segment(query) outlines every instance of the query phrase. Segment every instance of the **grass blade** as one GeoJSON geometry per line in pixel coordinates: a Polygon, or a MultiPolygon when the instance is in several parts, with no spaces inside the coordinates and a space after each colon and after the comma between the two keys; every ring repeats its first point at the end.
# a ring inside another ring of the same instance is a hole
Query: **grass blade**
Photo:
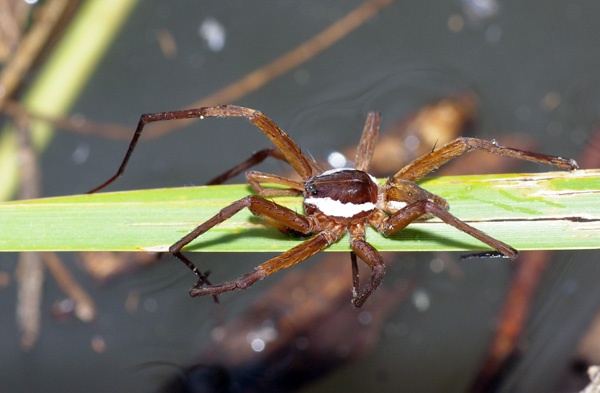
{"type": "MultiPolygon", "coordinates": [[[[225,206],[249,193],[247,185],[226,185],[222,186],[157,189],[70,196],[0,203],[0,251],[130,251],[151,250],[162,251],[225,206]]],[[[472,176],[457,176],[426,179],[421,186],[449,200],[452,213],[461,219],[520,250],[541,249],[587,249],[600,248],[600,170],[580,170],[573,172],[472,176]]],[[[244,210],[230,220],[208,232],[187,248],[192,251],[281,252],[301,241],[284,236],[244,210]]],[[[415,223],[391,238],[385,238],[370,229],[366,237],[379,251],[428,251],[445,250],[466,251],[486,249],[479,241],[435,219],[415,223]]],[[[276,201],[301,212],[301,197],[279,197],[276,201]]],[[[348,251],[348,242],[343,239],[329,250],[348,251]]]]}

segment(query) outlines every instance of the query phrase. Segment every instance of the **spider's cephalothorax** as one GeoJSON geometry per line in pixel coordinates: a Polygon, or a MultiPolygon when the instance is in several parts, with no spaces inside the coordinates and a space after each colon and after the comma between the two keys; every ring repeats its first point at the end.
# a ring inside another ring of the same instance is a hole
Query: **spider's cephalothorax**
{"type": "Polygon", "coordinates": [[[234,202],[200,225],[169,248],[169,252],[188,266],[199,278],[198,282],[190,291],[191,296],[216,295],[227,291],[243,289],[276,272],[294,265],[321,251],[348,233],[350,238],[352,270],[352,303],[358,308],[380,284],[385,270],[381,255],[365,240],[365,226],[370,225],[385,236],[398,232],[416,220],[434,216],[479,240],[506,257],[515,258],[518,252],[508,245],[463,222],[448,212],[448,202],[420,187],[415,182],[452,159],[476,149],[503,156],[522,159],[572,170],[578,167],[574,160],[524,151],[501,146],[496,143],[474,138],[461,137],[411,162],[381,185],[367,172],[377,136],[380,119],[379,113],[370,112],[357,150],[354,168],[333,169],[321,173],[314,160],[304,155],[296,144],[273,122],[259,111],[231,105],[220,106],[142,115],[127,152],[116,174],[90,192],[95,192],[107,186],[122,174],[145,125],[152,122],[176,119],[218,117],[244,117],[257,126],[274,144],[275,148],[261,150],[233,169],[214,179],[209,184],[221,183],[270,156],[287,162],[300,177],[298,181],[275,175],[252,171],[246,173],[247,180],[258,195],[251,195],[234,202]],[[228,219],[245,207],[284,233],[293,233],[308,237],[304,242],[256,267],[253,271],[236,280],[217,285],[211,284],[203,273],[181,252],[184,247],[210,229],[228,219]],[[303,195],[305,215],[303,215],[265,198],[279,195],[303,195]],[[361,290],[358,277],[357,259],[361,260],[372,270],[369,282],[361,290]],[[262,188],[267,183],[280,185],[287,188],[262,188]]]}

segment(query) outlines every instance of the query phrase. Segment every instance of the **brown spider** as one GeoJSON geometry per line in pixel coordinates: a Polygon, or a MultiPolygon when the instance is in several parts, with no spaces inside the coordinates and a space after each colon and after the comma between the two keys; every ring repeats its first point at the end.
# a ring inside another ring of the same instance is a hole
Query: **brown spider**
{"type": "Polygon", "coordinates": [[[483,242],[503,256],[513,259],[518,255],[515,249],[460,220],[448,212],[449,205],[444,199],[421,188],[415,182],[452,159],[472,150],[481,150],[502,156],[517,158],[572,170],[579,167],[574,160],[524,151],[501,146],[496,143],[474,138],[459,137],[440,148],[422,156],[406,166],[381,185],[367,172],[377,137],[381,115],[375,112],[369,112],[356,155],[355,167],[321,171],[313,159],[303,154],[298,146],[275,123],[260,112],[252,109],[229,105],[142,115],[127,152],[116,174],[89,193],[95,192],[110,184],[122,174],[145,125],[152,122],[177,119],[215,117],[244,117],[257,126],[275,145],[276,149],[267,149],[256,153],[248,160],[210,182],[215,185],[271,156],[287,162],[300,177],[301,181],[255,171],[246,172],[246,178],[258,195],[249,195],[224,208],[212,218],[201,224],[169,248],[169,252],[188,266],[199,278],[198,282],[190,291],[190,296],[217,295],[228,291],[245,289],[254,283],[280,270],[288,268],[318,253],[348,233],[350,241],[353,283],[352,290],[352,304],[359,308],[381,283],[385,270],[384,262],[378,251],[365,240],[365,226],[370,225],[385,236],[394,234],[418,219],[433,216],[483,242]],[[181,252],[182,248],[210,229],[230,218],[245,207],[284,233],[311,237],[300,244],[258,266],[251,272],[234,281],[213,285],[207,279],[207,274],[203,273],[181,252]],[[303,195],[304,215],[264,198],[283,195],[303,195]],[[359,283],[357,256],[371,269],[370,281],[361,289],[359,283]],[[262,188],[265,183],[276,184],[287,188],[262,188]]]}

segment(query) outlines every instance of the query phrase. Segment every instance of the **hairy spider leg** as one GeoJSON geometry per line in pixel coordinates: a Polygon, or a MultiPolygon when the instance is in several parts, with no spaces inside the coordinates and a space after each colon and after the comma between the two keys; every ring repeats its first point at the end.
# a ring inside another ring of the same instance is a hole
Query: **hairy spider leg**
{"type": "Polygon", "coordinates": [[[357,150],[355,160],[355,169],[367,172],[375,147],[377,139],[381,117],[380,113],[376,112],[369,112],[367,117],[362,135],[357,150]]]}
{"type": "Polygon", "coordinates": [[[236,280],[217,285],[205,286],[197,285],[190,290],[190,296],[216,295],[225,292],[244,289],[256,282],[265,278],[272,274],[295,265],[322,251],[343,236],[345,230],[337,230],[335,231],[324,231],[283,253],[263,263],[257,267],[251,272],[236,280]]]}
{"type": "Polygon", "coordinates": [[[351,260],[352,285],[352,291],[353,299],[356,298],[358,293],[359,293],[360,281],[360,277],[358,265],[357,261],[357,257],[356,252],[352,251],[350,252],[351,260]]]}
{"type": "MultiPolygon", "coordinates": [[[[376,112],[369,112],[365,124],[361,140],[358,147],[355,160],[356,164],[355,168],[360,170],[367,171],[371,159],[373,154],[377,138],[378,131],[381,118],[380,113],[376,112]]],[[[207,182],[206,185],[212,185],[221,184],[231,178],[264,161],[266,158],[271,157],[288,163],[285,157],[278,149],[272,148],[268,148],[254,152],[249,158],[227,171],[207,182]]],[[[265,195],[254,186],[252,187],[261,195],[265,195]]],[[[258,183],[262,180],[256,180],[258,183]]]]}
{"type": "Polygon", "coordinates": [[[246,160],[227,171],[207,182],[206,185],[216,185],[221,184],[228,180],[252,167],[257,165],[264,161],[266,158],[271,157],[288,163],[282,153],[277,148],[267,148],[255,152],[246,160]]]}
{"type": "Polygon", "coordinates": [[[498,240],[475,228],[462,221],[447,211],[445,207],[441,206],[429,199],[423,199],[409,204],[392,215],[381,218],[373,223],[380,232],[386,236],[389,236],[400,231],[413,222],[421,217],[429,215],[434,215],[446,223],[462,231],[486,244],[511,259],[515,259],[519,252],[507,244],[498,240]]]}
{"type": "Polygon", "coordinates": [[[274,196],[301,195],[304,189],[304,183],[292,180],[282,176],[254,171],[248,171],[246,174],[246,178],[251,187],[261,196],[266,197],[274,196]],[[290,188],[263,188],[262,183],[268,183],[282,185],[290,188]]]}
{"type": "Polygon", "coordinates": [[[112,183],[122,175],[137,144],[144,128],[148,124],[153,122],[194,118],[217,117],[223,118],[236,117],[244,117],[257,126],[272,142],[281,153],[283,157],[292,167],[304,181],[314,175],[314,164],[307,159],[302,153],[300,149],[285,132],[280,129],[275,123],[260,112],[252,109],[230,105],[220,106],[147,114],[141,116],[132,139],[125,155],[116,173],[106,181],[97,187],[87,193],[94,193],[106,187],[112,183]]]}
{"type": "Polygon", "coordinates": [[[575,160],[561,157],[536,153],[502,146],[498,145],[495,141],[489,141],[476,138],[459,137],[438,149],[424,155],[414,160],[399,171],[389,180],[393,183],[400,179],[412,181],[416,181],[453,159],[473,150],[480,150],[501,156],[515,158],[534,162],[571,170],[578,169],[578,166],[575,160]]]}
{"type": "Polygon", "coordinates": [[[392,234],[401,230],[409,224],[420,217],[428,215],[433,215],[495,249],[500,253],[512,259],[516,257],[517,251],[508,245],[463,222],[448,212],[448,204],[443,199],[432,194],[423,198],[420,192],[411,192],[413,188],[421,189],[413,183],[453,159],[473,150],[480,150],[501,156],[520,159],[571,170],[578,169],[576,160],[542,154],[501,146],[494,141],[488,141],[475,138],[459,137],[438,149],[424,155],[414,160],[399,171],[386,182],[386,202],[402,201],[408,202],[407,206],[395,212],[388,218],[379,220],[375,225],[384,235],[392,234]],[[417,195],[420,200],[406,201],[409,195],[417,195]]]}
{"type": "Polygon", "coordinates": [[[356,308],[361,307],[374,290],[379,287],[385,274],[385,265],[383,259],[379,253],[370,243],[366,242],[364,234],[364,224],[350,228],[351,241],[350,246],[352,250],[351,257],[353,278],[352,279],[353,284],[352,293],[352,303],[356,308]],[[371,270],[371,276],[369,281],[365,288],[361,290],[359,288],[359,278],[356,257],[360,258],[371,270]]]}
{"type": "MultiPolygon", "coordinates": [[[[215,287],[222,288],[229,287],[214,286],[206,283],[205,277],[193,263],[181,252],[182,248],[207,231],[217,225],[225,221],[246,207],[255,215],[263,218],[271,222],[279,223],[279,227],[287,228],[287,230],[294,231],[306,235],[312,234],[312,225],[308,218],[292,210],[258,196],[250,195],[239,200],[224,208],[210,219],[201,224],[178,241],[169,248],[169,252],[180,260],[200,278],[195,288],[196,293],[200,294],[199,288],[206,284],[211,288],[215,287]]],[[[273,268],[267,269],[268,275],[275,271],[287,268],[283,264],[280,268],[274,269],[273,268]]],[[[224,289],[219,292],[216,290],[210,290],[210,294],[217,294],[228,290],[224,289]]],[[[255,275],[249,277],[256,277],[261,278],[255,275]]]]}

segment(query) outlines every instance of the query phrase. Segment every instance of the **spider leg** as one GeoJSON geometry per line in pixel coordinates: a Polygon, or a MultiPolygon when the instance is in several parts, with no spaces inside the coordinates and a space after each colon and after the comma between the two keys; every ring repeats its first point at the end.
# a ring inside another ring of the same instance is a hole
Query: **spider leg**
{"type": "Polygon", "coordinates": [[[399,210],[391,216],[380,221],[376,225],[379,231],[386,236],[388,236],[401,230],[419,218],[425,215],[431,214],[439,218],[446,223],[466,233],[491,247],[507,257],[515,259],[519,252],[507,244],[498,240],[475,228],[460,220],[448,212],[444,207],[440,206],[432,201],[427,199],[411,203],[399,210]]]}
{"type": "Polygon", "coordinates": [[[488,141],[475,138],[460,137],[437,149],[416,159],[396,173],[390,180],[392,183],[400,179],[404,180],[415,181],[419,179],[453,159],[467,152],[474,150],[481,150],[490,153],[502,156],[521,159],[534,162],[571,170],[577,169],[578,166],[575,160],[554,156],[542,154],[501,146],[494,141],[488,141]]]}
{"type": "Polygon", "coordinates": [[[303,155],[300,149],[285,132],[280,129],[274,122],[260,112],[252,109],[230,105],[220,106],[147,114],[141,116],[127,151],[116,173],[105,182],[88,192],[93,193],[98,191],[109,185],[122,175],[137,144],[144,128],[147,124],[159,121],[163,121],[196,118],[219,117],[223,118],[236,117],[245,117],[262,131],[273,143],[280,152],[283,157],[304,180],[312,177],[315,163],[303,155]]]}
{"type": "Polygon", "coordinates": [[[261,280],[274,273],[281,270],[286,269],[303,261],[328,247],[331,243],[336,241],[342,236],[343,232],[335,233],[322,232],[285,252],[256,267],[253,271],[243,276],[236,280],[216,285],[204,285],[200,282],[189,291],[191,296],[217,295],[225,292],[244,289],[255,283],[256,281],[261,280]]]}
{"type": "Polygon", "coordinates": [[[361,307],[374,290],[379,287],[385,273],[385,265],[381,256],[377,250],[371,245],[361,238],[357,238],[352,240],[350,245],[352,249],[351,257],[352,263],[353,285],[352,291],[353,293],[352,303],[356,308],[361,307]],[[357,256],[367,264],[371,270],[371,278],[365,289],[359,290],[359,283],[358,268],[356,258],[357,256]]]}
{"type": "Polygon", "coordinates": [[[357,256],[355,252],[351,250],[350,254],[351,258],[352,284],[352,291],[353,299],[356,298],[359,291],[360,283],[360,277],[358,265],[357,260],[357,256]]]}
{"type": "Polygon", "coordinates": [[[234,167],[218,176],[217,176],[206,183],[208,185],[214,185],[221,184],[239,174],[254,166],[259,164],[267,158],[270,157],[287,162],[284,157],[282,153],[278,150],[274,148],[267,148],[255,152],[246,160],[234,167]]]}
{"type": "Polygon", "coordinates": [[[398,209],[398,201],[402,201],[402,205],[404,205],[423,200],[430,200],[447,210],[449,206],[448,202],[444,199],[428,191],[411,181],[398,179],[394,182],[387,182],[384,186],[384,202],[386,203],[385,210],[389,213],[395,213],[398,209]]]}
{"type": "Polygon", "coordinates": [[[381,117],[379,112],[369,112],[365,124],[362,136],[356,152],[355,165],[355,169],[363,171],[368,171],[369,164],[373,155],[377,139],[380,121],[381,117]]]}
{"type": "Polygon", "coordinates": [[[281,230],[308,235],[312,232],[312,227],[308,219],[304,216],[273,202],[254,195],[250,195],[237,201],[226,207],[210,219],[201,224],[170,247],[169,252],[180,260],[198,276],[199,280],[197,286],[201,286],[207,284],[206,277],[187,257],[182,254],[181,250],[192,241],[212,228],[230,218],[244,208],[247,208],[256,216],[262,217],[268,221],[277,224],[277,228],[281,230]]]}
{"type": "Polygon", "coordinates": [[[246,178],[248,182],[258,195],[265,197],[266,196],[272,196],[301,195],[304,188],[304,183],[299,182],[277,175],[254,171],[250,171],[246,173],[246,178]],[[263,188],[261,183],[269,183],[281,185],[288,187],[284,189],[280,188],[263,188]]]}

